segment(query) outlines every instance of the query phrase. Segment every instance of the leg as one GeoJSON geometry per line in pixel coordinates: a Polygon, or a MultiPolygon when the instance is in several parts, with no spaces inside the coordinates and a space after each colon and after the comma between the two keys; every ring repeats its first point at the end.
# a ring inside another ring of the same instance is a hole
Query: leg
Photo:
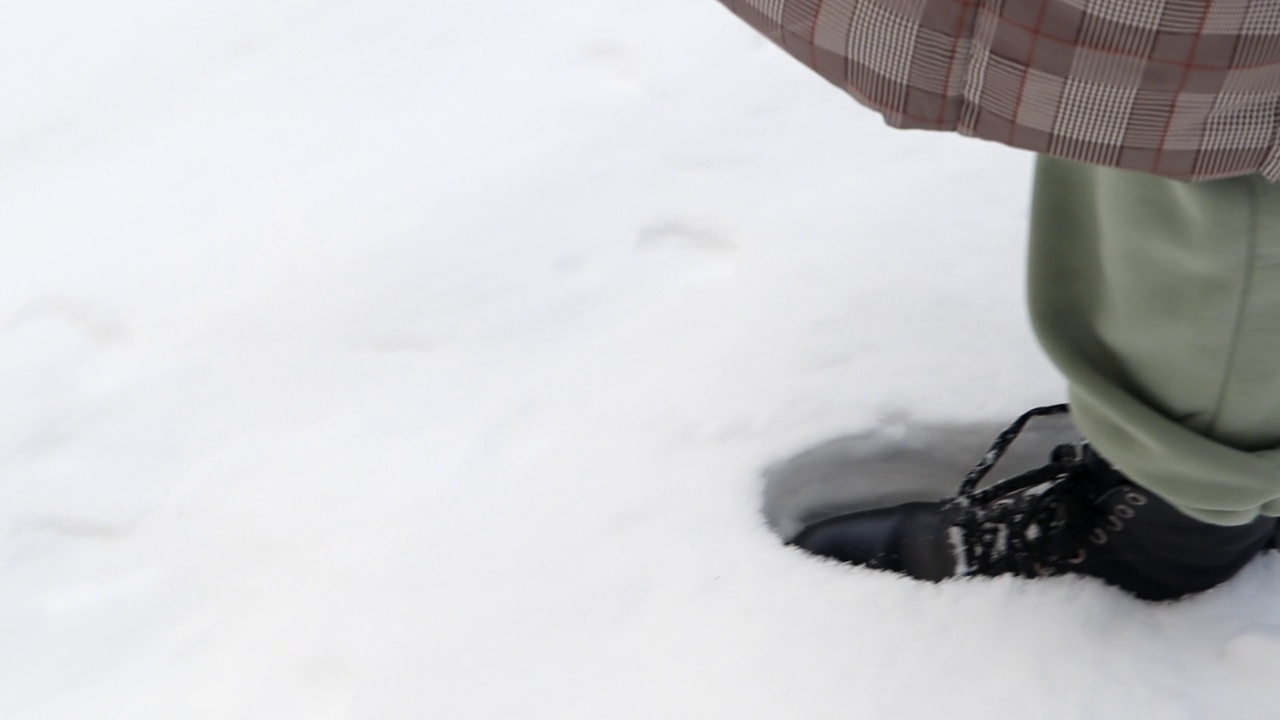
{"type": "Polygon", "coordinates": [[[792,543],[816,554],[927,579],[964,575],[1018,574],[1029,577],[1067,573],[1093,575],[1147,599],[1167,599],[1210,588],[1230,578],[1270,542],[1280,510],[1280,189],[1253,177],[1194,184],[1045,158],[1037,166],[1030,258],[1030,304],[1036,330],[1049,355],[1068,378],[1075,418],[1090,444],[1058,448],[1049,464],[979,491],[978,482],[1022,426],[1015,422],[952,499],[868,510],[824,520],[800,531],[792,543]]]}
{"type": "Polygon", "coordinates": [[[1280,189],[1255,176],[1193,184],[1044,157],[1037,164],[1032,223],[1029,283],[1032,319],[1043,346],[1068,379],[1074,417],[1091,444],[1125,475],[1197,519],[1226,526],[1247,523],[1259,514],[1280,515],[1280,189]]]}

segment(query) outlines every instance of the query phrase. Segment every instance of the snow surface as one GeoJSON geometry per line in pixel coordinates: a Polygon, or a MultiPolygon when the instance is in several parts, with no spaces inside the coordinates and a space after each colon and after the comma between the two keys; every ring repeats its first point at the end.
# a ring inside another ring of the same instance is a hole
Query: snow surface
{"type": "Polygon", "coordinates": [[[760,517],[761,469],[774,460],[889,419],[992,422],[1062,397],[1060,381],[1033,346],[1020,303],[1029,156],[956,137],[892,131],[752,33],[715,2],[567,0],[553,9],[515,0],[120,0],[111,3],[11,1],[0,4],[0,434],[0,716],[3,720],[605,718],[1273,718],[1280,714],[1280,566],[1267,557],[1230,585],[1188,602],[1151,607],[1089,580],[959,582],[935,586],[817,561],[780,545],[760,517]]]}

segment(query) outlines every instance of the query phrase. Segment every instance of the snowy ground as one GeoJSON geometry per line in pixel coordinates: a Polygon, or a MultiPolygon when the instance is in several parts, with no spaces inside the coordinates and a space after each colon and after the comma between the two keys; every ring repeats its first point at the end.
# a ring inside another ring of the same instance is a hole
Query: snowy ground
{"type": "Polygon", "coordinates": [[[1266,558],[1226,588],[1180,604],[1149,607],[1090,581],[918,583],[818,562],[779,545],[760,519],[761,468],[777,458],[886,421],[997,421],[1062,396],[1059,381],[1034,348],[1021,311],[1021,262],[1029,157],[956,137],[894,132],[766,44],[714,2],[569,0],[552,10],[515,0],[122,0],[112,3],[9,1],[0,11],[0,497],[0,719],[9,720],[616,718],[1274,718],[1280,697],[1280,565],[1266,558]]]}

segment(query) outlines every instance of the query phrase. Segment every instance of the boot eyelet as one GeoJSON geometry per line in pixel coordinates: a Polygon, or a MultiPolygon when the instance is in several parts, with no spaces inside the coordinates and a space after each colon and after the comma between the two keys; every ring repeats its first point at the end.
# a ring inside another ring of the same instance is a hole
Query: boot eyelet
{"type": "Polygon", "coordinates": [[[1146,496],[1134,491],[1130,491],[1125,494],[1125,499],[1130,505],[1139,506],[1147,504],[1148,500],[1146,496]]]}
{"type": "Polygon", "coordinates": [[[1100,528],[1094,528],[1092,532],[1090,533],[1089,538],[1094,544],[1101,545],[1106,543],[1108,539],[1106,532],[1100,528]]]}
{"type": "Polygon", "coordinates": [[[1126,519],[1133,518],[1136,513],[1132,508],[1126,505],[1119,505],[1114,510],[1115,515],[1126,519]]]}
{"type": "Polygon", "coordinates": [[[1076,446],[1071,444],[1059,444],[1053,448],[1050,455],[1051,461],[1057,463],[1066,463],[1076,461],[1079,456],[1076,446]]]}
{"type": "Polygon", "coordinates": [[[1118,531],[1123,529],[1124,525],[1122,521],[1118,518],[1114,516],[1108,516],[1107,519],[1108,524],[1113,530],[1118,531]]]}

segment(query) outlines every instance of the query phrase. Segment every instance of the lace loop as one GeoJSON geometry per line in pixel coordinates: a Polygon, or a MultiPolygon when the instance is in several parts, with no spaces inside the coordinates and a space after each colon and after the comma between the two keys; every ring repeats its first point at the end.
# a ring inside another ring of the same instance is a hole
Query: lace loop
{"type": "MultiPolygon", "coordinates": [[[[1033,419],[1070,412],[1067,404],[1061,404],[1031,409],[1018,418],[998,436],[988,451],[966,477],[958,494],[949,504],[954,524],[961,532],[952,540],[966,574],[996,574],[1011,572],[1028,577],[1058,574],[1085,561],[1086,555],[1082,544],[1096,491],[1087,481],[1086,454],[1082,446],[1067,444],[1054,447],[1049,464],[997,483],[980,491],[977,487],[1033,419]]],[[[1102,538],[1090,538],[1097,544],[1105,543],[1107,539],[1104,532],[1102,538]]]]}
{"type": "Polygon", "coordinates": [[[959,489],[959,495],[967,495],[972,493],[981,481],[999,461],[1031,420],[1040,417],[1068,413],[1070,408],[1066,403],[1035,408],[1024,413],[999,434],[985,455],[966,476],[959,489]]]}

